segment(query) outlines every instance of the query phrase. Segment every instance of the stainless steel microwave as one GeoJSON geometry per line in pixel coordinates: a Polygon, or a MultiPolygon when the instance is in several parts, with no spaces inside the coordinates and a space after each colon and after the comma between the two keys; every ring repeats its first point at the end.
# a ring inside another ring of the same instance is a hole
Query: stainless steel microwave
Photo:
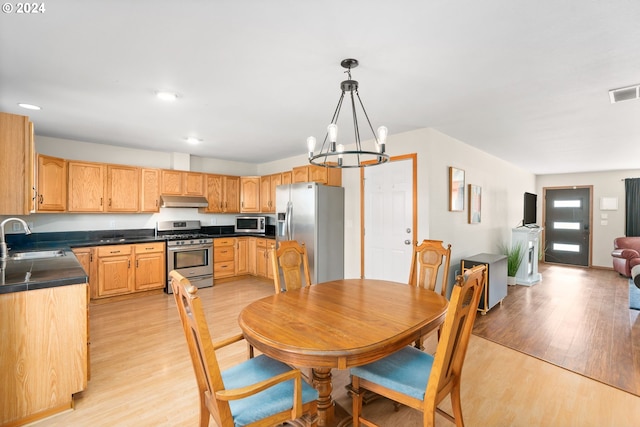
{"type": "Polygon", "coordinates": [[[262,216],[237,216],[235,223],[235,232],[238,233],[265,234],[266,230],[266,217],[262,216]]]}

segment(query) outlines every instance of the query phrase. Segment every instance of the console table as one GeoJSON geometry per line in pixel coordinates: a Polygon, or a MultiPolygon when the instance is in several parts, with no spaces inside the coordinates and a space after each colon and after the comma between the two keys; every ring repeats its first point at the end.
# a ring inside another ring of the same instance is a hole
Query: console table
{"type": "Polygon", "coordinates": [[[478,308],[483,316],[493,307],[500,302],[501,306],[503,300],[507,294],[507,256],[500,254],[481,253],[461,260],[461,271],[463,272],[467,269],[479,265],[486,265],[488,270],[487,284],[485,284],[478,308]]]}

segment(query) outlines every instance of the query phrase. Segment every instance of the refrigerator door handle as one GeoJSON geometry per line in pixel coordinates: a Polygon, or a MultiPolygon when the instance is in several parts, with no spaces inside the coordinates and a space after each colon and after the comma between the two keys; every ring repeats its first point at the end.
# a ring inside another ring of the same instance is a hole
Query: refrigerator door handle
{"type": "Polygon", "coordinates": [[[287,201],[286,218],[286,234],[287,240],[292,240],[292,232],[291,228],[292,222],[292,216],[293,206],[291,201],[287,201]]]}

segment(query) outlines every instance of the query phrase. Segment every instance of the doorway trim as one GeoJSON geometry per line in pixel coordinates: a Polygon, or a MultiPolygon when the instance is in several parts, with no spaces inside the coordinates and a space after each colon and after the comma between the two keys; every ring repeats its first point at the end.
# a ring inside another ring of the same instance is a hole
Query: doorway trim
{"type": "MultiPolygon", "coordinates": [[[[390,159],[391,162],[395,161],[412,160],[412,193],[413,191],[412,198],[412,240],[414,247],[417,242],[417,169],[417,153],[404,154],[406,155],[392,156],[390,159]]],[[[364,279],[365,259],[365,232],[364,228],[365,220],[364,216],[365,210],[364,168],[360,168],[360,229],[361,235],[360,239],[361,257],[361,270],[360,277],[364,279]]],[[[365,163],[374,163],[372,161],[365,163]]]]}

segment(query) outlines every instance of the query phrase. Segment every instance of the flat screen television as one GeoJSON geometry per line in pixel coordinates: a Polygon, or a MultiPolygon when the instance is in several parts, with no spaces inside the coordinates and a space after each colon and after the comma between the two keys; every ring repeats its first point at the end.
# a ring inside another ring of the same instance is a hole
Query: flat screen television
{"type": "Polygon", "coordinates": [[[537,195],[529,192],[524,192],[524,207],[523,226],[536,227],[537,217],[536,219],[537,209],[537,195]]]}

